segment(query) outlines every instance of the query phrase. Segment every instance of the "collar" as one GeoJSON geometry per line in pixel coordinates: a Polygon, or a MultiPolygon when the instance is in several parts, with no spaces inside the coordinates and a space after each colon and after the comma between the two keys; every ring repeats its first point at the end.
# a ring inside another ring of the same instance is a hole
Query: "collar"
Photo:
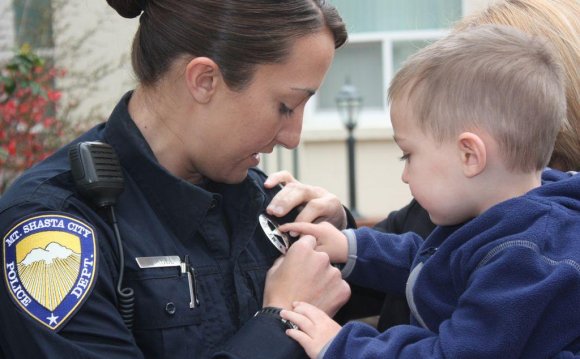
{"type": "MultiPolygon", "coordinates": [[[[205,189],[217,188],[209,181],[202,187],[186,181],[173,175],[160,165],[150,147],[130,116],[128,110],[128,102],[132,94],[131,91],[125,94],[112,113],[107,123],[104,136],[106,141],[114,147],[121,163],[131,181],[135,182],[135,186],[143,193],[150,205],[168,228],[181,240],[191,238],[192,234],[198,230],[209,209],[213,208],[221,202],[221,195],[205,189]]],[[[251,187],[256,188],[253,180],[247,178],[243,183],[236,185],[228,185],[220,184],[216,187],[226,187],[235,192],[246,191],[251,187]]],[[[236,196],[241,200],[255,196],[236,196]]]]}

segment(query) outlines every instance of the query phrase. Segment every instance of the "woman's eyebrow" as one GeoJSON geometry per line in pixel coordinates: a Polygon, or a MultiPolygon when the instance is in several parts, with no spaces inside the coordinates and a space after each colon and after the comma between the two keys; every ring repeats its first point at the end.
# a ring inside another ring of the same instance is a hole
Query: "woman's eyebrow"
{"type": "Polygon", "coordinates": [[[316,93],[316,91],[312,89],[308,88],[298,88],[292,87],[291,90],[305,92],[306,94],[307,95],[294,106],[291,108],[293,109],[297,107],[301,104],[306,101],[316,93]]]}

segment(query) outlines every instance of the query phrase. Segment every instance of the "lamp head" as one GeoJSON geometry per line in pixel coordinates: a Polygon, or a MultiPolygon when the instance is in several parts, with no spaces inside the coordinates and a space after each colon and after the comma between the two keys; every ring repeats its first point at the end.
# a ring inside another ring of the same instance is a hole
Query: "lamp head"
{"type": "Polygon", "coordinates": [[[362,99],[356,87],[350,83],[350,79],[347,77],[345,84],[341,88],[335,99],[338,110],[342,121],[347,128],[353,129],[357,125],[359,113],[362,106],[362,99]]]}

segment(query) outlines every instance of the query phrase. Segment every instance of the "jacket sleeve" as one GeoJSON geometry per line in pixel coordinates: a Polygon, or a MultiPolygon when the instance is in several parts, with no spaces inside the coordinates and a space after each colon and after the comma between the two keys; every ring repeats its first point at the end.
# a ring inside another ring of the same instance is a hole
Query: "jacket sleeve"
{"type": "Polygon", "coordinates": [[[578,279],[578,267],[567,261],[549,260],[529,247],[515,246],[501,251],[470,273],[465,273],[466,287],[449,317],[441,322],[425,320],[428,328],[409,325],[396,326],[382,333],[369,326],[359,323],[350,323],[344,326],[328,348],[325,358],[353,357],[364,359],[380,357],[403,358],[561,358],[573,357],[571,352],[563,353],[579,336],[580,313],[577,309],[577,300],[580,296],[580,283],[578,279]]]}
{"type": "MultiPolygon", "coordinates": [[[[409,313],[406,301],[403,295],[364,287],[351,282],[351,298],[339,311],[333,319],[340,324],[344,324],[351,320],[380,314],[377,328],[385,328],[399,324],[408,323],[409,313]]],[[[415,232],[425,239],[435,226],[430,220],[427,212],[413,199],[409,204],[398,210],[391,212],[388,217],[376,224],[373,228],[381,232],[387,233],[400,234],[408,232],[415,232]]],[[[349,211],[345,209],[347,214],[348,222],[347,228],[356,228],[356,223],[349,211]]]]}
{"type": "MultiPolygon", "coordinates": [[[[351,267],[352,271],[346,278],[349,282],[367,288],[371,288],[383,292],[404,293],[405,286],[415,254],[423,243],[423,239],[414,233],[407,233],[400,235],[382,233],[365,227],[352,231],[352,235],[347,233],[347,237],[353,236],[353,239],[349,239],[349,247],[354,240],[356,249],[343,270],[343,276],[347,268],[351,267]]],[[[350,247],[349,251],[353,252],[350,247]]]]}

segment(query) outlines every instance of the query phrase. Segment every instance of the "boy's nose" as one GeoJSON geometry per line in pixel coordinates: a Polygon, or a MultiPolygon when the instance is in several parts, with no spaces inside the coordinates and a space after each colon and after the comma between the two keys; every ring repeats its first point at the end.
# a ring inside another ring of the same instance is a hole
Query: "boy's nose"
{"type": "Polygon", "coordinates": [[[406,163],[402,173],[401,178],[402,182],[406,184],[408,184],[408,175],[407,166],[406,163]]]}

